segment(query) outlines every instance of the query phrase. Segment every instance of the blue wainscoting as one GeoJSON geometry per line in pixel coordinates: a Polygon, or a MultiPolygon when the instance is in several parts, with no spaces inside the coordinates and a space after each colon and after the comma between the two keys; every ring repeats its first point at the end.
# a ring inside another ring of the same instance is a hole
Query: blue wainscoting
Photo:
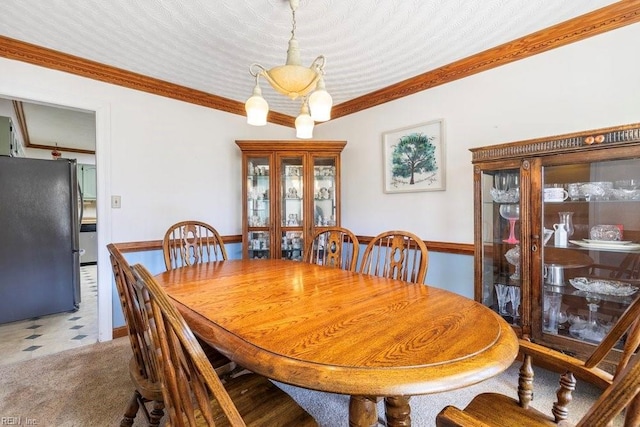
{"type": "Polygon", "coordinates": [[[466,255],[445,253],[429,251],[429,264],[425,281],[428,285],[451,291],[472,299],[474,298],[474,256],[466,255]]]}

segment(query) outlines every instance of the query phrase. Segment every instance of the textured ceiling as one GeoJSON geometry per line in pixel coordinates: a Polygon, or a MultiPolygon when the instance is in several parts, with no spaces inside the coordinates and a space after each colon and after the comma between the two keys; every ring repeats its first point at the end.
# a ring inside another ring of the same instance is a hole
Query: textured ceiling
{"type": "Polygon", "coordinates": [[[30,144],[36,145],[53,146],[57,144],[61,147],[95,150],[96,134],[95,113],[31,103],[22,103],[24,114],[27,122],[30,144]]]}
{"type": "MultiPolygon", "coordinates": [[[[248,71],[250,63],[257,62],[268,68],[284,63],[292,25],[289,3],[284,0],[1,0],[0,35],[70,54],[234,100],[244,102],[251,94],[254,82],[248,71]]],[[[303,65],[308,65],[320,53],[327,57],[325,84],[336,105],[586,13],[613,3],[609,0],[571,1],[545,0],[405,0],[401,1],[379,0],[301,0],[296,16],[296,37],[300,44],[303,65]]],[[[262,89],[271,109],[292,116],[297,116],[300,104],[277,94],[263,81],[262,89]]]]}

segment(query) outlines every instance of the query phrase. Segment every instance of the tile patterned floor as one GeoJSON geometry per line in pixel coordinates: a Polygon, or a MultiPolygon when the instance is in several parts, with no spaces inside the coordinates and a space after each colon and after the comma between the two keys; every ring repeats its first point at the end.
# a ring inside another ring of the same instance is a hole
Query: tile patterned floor
{"type": "Polygon", "coordinates": [[[97,342],[98,336],[97,305],[97,266],[93,265],[81,266],[81,301],[79,311],[62,313],[19,321],[0,325],[0,365],[30,359],[97,342]]]}

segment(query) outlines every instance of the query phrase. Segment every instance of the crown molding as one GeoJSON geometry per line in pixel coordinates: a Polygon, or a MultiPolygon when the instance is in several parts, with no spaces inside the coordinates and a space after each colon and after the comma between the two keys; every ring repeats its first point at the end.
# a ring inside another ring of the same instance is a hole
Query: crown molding
{"type": "MultiPolygon", "coordinates": [[[[463,78],[600,34],[640,21],[640,0],[624,0],[496,47],[427,72],[417,76],[337,105],[332,108],[332,119],[338,118],[463,78]]],[[[0,56],[100,81],[239,115],[245,116],[243,103],[93,61],[6,37],[0,35],[0,56]]],[[[270,123],[293,127],[295,118],[284,114],[270,111],[268,117],[270,123]]]]}
{"type": "Polygon", "coordinates": [[[332,107],[332,119],[344,116],[460,79],[538,54],[640,21],[640,1],[636,0],[615,2],[616,3],[501,45],[441,67],[332,107]]]}
{"type": "MultiPolygon", "coordinates": [[[[16,60],[116,85],[219,110],[245,116],[244,104],[233,100],[186,87],[82,58],[7,37],[0,36],[0,56],[10,59],[16,60]]],[[[294,127],[294,118],[285,114],[274,112],[269,112],[269,122],[294,127]]]]}

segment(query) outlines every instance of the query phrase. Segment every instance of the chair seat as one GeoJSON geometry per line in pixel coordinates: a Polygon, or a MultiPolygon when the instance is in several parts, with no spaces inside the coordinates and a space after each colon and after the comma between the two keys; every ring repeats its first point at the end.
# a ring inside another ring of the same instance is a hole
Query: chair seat
{"type": "MultiPolygon", "coordinates": [[[[450,406],[444,409],[441,413],[455,419],[461,417],[466,419],[464,425],[472,425],[465,416],[471,416],[474,421],[479,421],[478,425],[501,427],[506,426],[544,426],[559,427],[552,418],[541,412],[531,407],[525,409],[521,407],[516,399],[497,393],[482,393],[473,398],[473,399],[465,409],[463,414],[455,414],[462,412],[458,409],[450,406]]],[[[438,425],[447,425],[446,422],[438,425]]]]}
{"type": "Polygon", "coordinates": [[[130,360],[129,365],[129,371],[132,382],[136,385],[137,390],[143,398],[149,401],[162,401],[163,398],[160,381],[152,382],[146,377],[141,374],[138,362],[136,360],[134,355],[130,360]]]}
{"type": "MultiPolygon", "coordinates": [[[[317,422],[305,411],[286,393],[280,389],[265,377],[252,373],[246,373],[230,379],[225,382],[225,388],[236,406],[247,426],[270,426],[293,427],[318,426],[317,422]],[[272,408],[278,408],[277,414],[272,408]]],[[[215,427],[231,425],[214,398],[211,405],[214,412],[215,427]]],[[[196,410],[196,419],[198,427],[207,425],[200,413],[196,410]]]]}

